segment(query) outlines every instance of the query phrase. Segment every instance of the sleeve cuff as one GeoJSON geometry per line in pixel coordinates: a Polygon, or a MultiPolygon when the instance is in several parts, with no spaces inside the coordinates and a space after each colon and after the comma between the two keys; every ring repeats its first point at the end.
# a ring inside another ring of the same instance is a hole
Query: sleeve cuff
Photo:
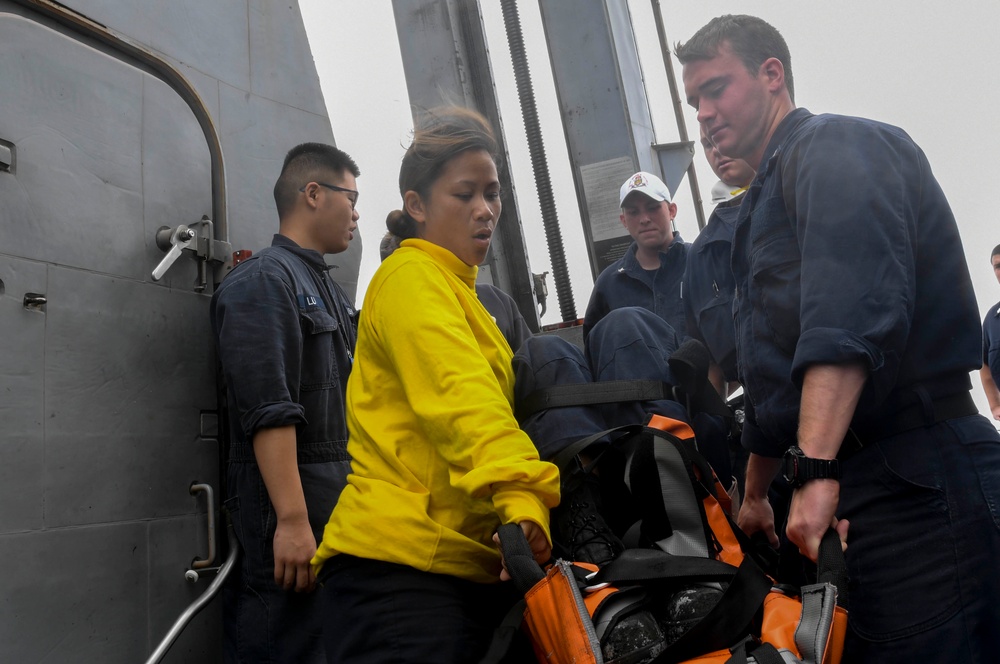
{"type": "Polygon", "coordinates": [[[273,428],[307,423],[303,406],[292,402],[280,402],[263,404],[246,412],[241,419],[241,425],[247,440],[252,440],[255,433],[261,428],[273,428]]]}
{"type": "Polygon", "coordinates": [[[518,490],[503,490],[495,493],[493,497],[493,503],[502,524],[513,523],[518,523],[525,520],[532,521],[539,525],[545,533],[550,545],[552,544],[549,526],[549,508],[545,503],[552,503],[552,508],[558,503],[559,497],[557,492],[551,495],[540,496],[530,492],[518,490]]]}
{"type": "Polygon", "coordinates": [[[811,366],[821,364],[845,364],[862,362],[871,374],[877,371],[885,364],[885,357],[881,350],[857,334],[842,329],[830,328],[813,328],[803,332],[797,343],[791,371],[791,377],[796,389],[801,390],[806,370],[811,366]]]}
{"type": "Polygon", "coordinates": [[[749,452],[765,457],[778,458],[783,456],[788,447],[777,446],[765,436],[755,423],[747,418],[742,425],[741,444],[749,452]]]}

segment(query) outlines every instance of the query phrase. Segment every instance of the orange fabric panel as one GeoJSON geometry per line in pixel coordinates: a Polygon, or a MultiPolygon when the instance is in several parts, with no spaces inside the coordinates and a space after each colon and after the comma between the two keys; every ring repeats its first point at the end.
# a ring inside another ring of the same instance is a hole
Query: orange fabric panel
{"type": "Polygon", "coordinates": [[[560,663],[596,664],[597,660],[588,638],[583,616],[579,613],[573,588],[570,584],[575,584],[575,580],[567,578],[557,566],[551,566],[546,577],[525,594],[527,607],[524,616],[525,624],[531,634],[536,656],[542,662],[560,663]]]}
{"type": "Polygon", "coordinates": [[[652,415],[646,426],[667,432],[675,436],[681,440],[688,440],[693,439],[695,435],[692,428],[685,422],[672,418],[665,417],[660,415],[652,415]]]}

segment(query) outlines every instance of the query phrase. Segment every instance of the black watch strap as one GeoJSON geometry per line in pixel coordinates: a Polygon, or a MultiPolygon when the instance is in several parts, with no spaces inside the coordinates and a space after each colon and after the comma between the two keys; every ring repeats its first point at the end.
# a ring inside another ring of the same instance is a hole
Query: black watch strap
{"type": "Polygon", "coordinates": [[[792,488],[798,488],[808,481],[818,479],[840,479],[840,465],[838,459],[819,459],[806,457],[800,447],[792,445],[786,452],[783,458],[783,476],[792,488]]]}

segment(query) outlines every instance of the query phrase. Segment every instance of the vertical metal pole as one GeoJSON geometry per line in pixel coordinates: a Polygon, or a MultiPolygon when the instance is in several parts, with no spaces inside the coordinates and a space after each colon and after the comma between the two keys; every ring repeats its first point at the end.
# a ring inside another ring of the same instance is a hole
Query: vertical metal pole
{"type": "Polygon", "coordinates": [[[518,12],[515,0],[502,0],[502,9],[507,37],[512,60],[515,78],[537,191],[562,321],[567,322],[578,320],[566,263],[564,249],[538,117],[537,110],[518,12]]]}
{"type": "MultiPolygon", "coordinates": [[[[690,140],[688,136],[684,119],[682,103],[679,95],[669,47],[667,42],[659,0],[651,0],[659,42],[672,100],[680,138],[683,143],[690,140]]],[[[705,228],[706,222],[703,206],[703,202],[698,184],[694,160],[688,166],[687,172],[692,194],[699,230],[705,228]]]]}

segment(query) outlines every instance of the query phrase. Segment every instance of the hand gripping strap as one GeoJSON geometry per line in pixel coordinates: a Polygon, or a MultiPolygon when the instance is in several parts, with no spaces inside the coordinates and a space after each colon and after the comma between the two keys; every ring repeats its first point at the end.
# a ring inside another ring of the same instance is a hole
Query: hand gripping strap
{"type": "Polygon", "coordinates": [[[829,583],[836,587],[837,592],[836,596],[837,604],[845,610],[849,610],[848,577],[846,563],[839,536],[834,529],[828,529],[821,541],[817,563],[817,583],[829,583]]]}
{"type": "Polygon", "coordinates": [[[518,591],[524,594],[525,600],[517,604],[508,614],[500,628],[495,631],[493,641],[482,663],[497,664],[506,653],[513,637],[512,624],[520,624],[518,617],[522,615],[532,639],[534,648],[555,664],[574,662],[581,664],[604,664],[595,629],[584,601],[571,563],[559,559],[545,573],[535,560],[519,524],[505,524],[497,530],[505,565],[518,591]]]}
{"type": "Polygon", "coordinates": [[[532,587],[545,578],[545,573],[535,560],[529,545],[519,525],[511,523],[500,526],[497,532],[500,542],[501,553],[503,557],[505,566],[520,594],[526,594],[532,587]]]}

